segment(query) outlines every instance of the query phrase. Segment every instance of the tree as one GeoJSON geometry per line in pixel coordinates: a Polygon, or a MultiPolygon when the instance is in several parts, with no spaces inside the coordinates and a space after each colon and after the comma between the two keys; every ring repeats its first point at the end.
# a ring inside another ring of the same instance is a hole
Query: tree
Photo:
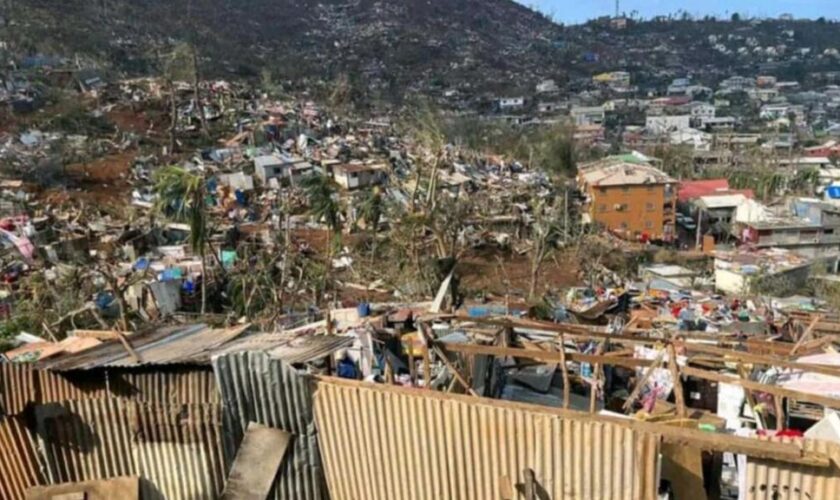
{"type": "Polygon", "coordinates": [[[741,17],[739,13],[736,12],[732,14],[731,18],[731,22],[736,23],[740,22],[741,21],[741,17]]]}
{"type": "Polygon", "coordinates": [[[169,166],[158,170],[154,175],[154,189],[158,197],[156,204],[157,211],[178,221],[183,221],[188,223],[190,227],[190,245],[193,251],[200,255],[202,270],[201,295],[201,314],[206,313],[206,284],[207,278],[206,267],[207,227],[206,199],[207,193],[206,181],[202,175],[194,174],[179,166],[169,166]]]}
{"type": "Polygon", "coordinates": [[[553,252],[559,238],[559,221],[550,212],[550,208],[545,206],[542,202],[534,206],[534,220],[532,226],[532,238],[533,244],[530,254],[531,260],[530,264],[529,299],[533,300],[535,296],[538,283],[539,274],[543,264],[548,257],[553,252]]]}
{"type": "Polygon", "coordinates": [[[338,198],[336,185],[325,175],[316,174],[307,177],[301,182],[301,186],[305,192],[308,200],[310,215],[316,219],[325,223],[329,232],[327,246],[325,281],[325,293],[328,289],[332,267],[333,246],[337,243],[340,235],[342,223],[341,218],[341,209],[338,198]]]}
{"type": "Polygon", "coordinates": [[[371,262],[375,259],[377,244],[378,230],[384,211],[384,204],[380,189],[377,187],[369,192],[362,201],[359,207],[359,216],[365,223],[367,231],[371,234],[372,238],[371,257],[371,262]]]}

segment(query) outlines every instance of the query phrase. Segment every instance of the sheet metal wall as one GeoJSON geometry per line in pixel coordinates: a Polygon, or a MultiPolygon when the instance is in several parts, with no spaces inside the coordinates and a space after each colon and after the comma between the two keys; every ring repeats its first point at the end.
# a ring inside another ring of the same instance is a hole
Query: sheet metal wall
{"type": "Polygon", "coordinates": [[[144,478],[144,500],[163,499],[216,499],[223,489],[226,475],[221,439],[222,427],[219,405],[160,405],[137,403],[131,405],[130,418],[133,424],[134,438],[132,451],[138,474],[144,478]]]}
{"type": "Polygon", "coordinates": [[[747,463],[747,486],[743,498],[750,500],[773,500],[777,499],[806,500],[840,499],[840,469],[837,465],[840,461],[840,445],[825,441],[786,438],[773,440],[778,442],[798,443],[806,450],[823,453],[832,458],[831,467],[823,468],[750,458],[747,463]]]}
{"type": "Polygon", "coordinates": [[[147,404],[115,398],[73,401],[43,405],[36,408],[38,438],[45,455],[48,477],[50,484],[142,475],[146,480],[143,485],[144,498],[164,498],[172,500],[216,499],[223,487],[225,466],[222,455],[220,410],[218,405],[185,405],[147,404]]]}
{"type": "Polygon", "coordinates": [[[249,422],[254,422],[286,431],[294,435],[294,441],[279,472],[273,487],[273,499],[317,499],[328,498],[312,410],[313,381],[289,365],[259,352],[241,352],[214,357],[212,363],[223,402],[225,433],[225,451],[228,465],[232,463],[249,422]]]}
{"type": "Polygon", "coordinates": [[[382,386],[341,382],[329,379],[319,382],[315,398],[315,412],[331,497],[335,499],[451,499],[502,498],[500,486],[505,476],[514,484],[522,484],[524,469],[533,469],[538,483],[552,499],[653,499],[656,493],[656,465],[659,441],[656,435],[636,431],[627,426],[595,420],[583,414],[573,417],[528,406],[495,402],[491,405],[474,399],[382,386]]]}
{"type": "Polygon", "coordinates": [[[6,363],[0,363],[0,416],[5,415],[15,415],[21,413],[29,402],[35,400],[36,396],[36,386],[34,372],[26,365],[21,365],[6,363]]]}
{"type": "Polygon", "coordinates": [[[41,466],[36,448],[36,442],[34,437],[20,417],[0,417],[0,499],[22,499],[27,488],[35,485],[44,484],[44,478],[41,472],[41,466]]]}

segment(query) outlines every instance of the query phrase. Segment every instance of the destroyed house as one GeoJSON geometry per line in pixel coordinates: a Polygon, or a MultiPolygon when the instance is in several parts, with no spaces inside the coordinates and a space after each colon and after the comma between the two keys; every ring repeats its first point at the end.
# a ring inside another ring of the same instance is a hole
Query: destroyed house
{"type": "Polygon", "coordinates": [[[623,237],[632,239],[643,238],[653,240],[672,241],[675,232],[676,192],[677,181],[660,170],[645,162],[635,155],[623,155],[580,166],[578,177],[578,186],[585,198],[584,213],[585,222],[600,225],[619,234],[623,237]]]}
{"type": "Polygon", "coordinates": [[[274,154],[258,156],[254,158],[254,162],[255,176],[262,181],[263,185],[267,185],[271,179],[287,179],[293,182],[297,181],[299,178],[312,170],[312,165],[307,161],[301,158],[283,154],[278,155],[274,154]]]}
{"type": "Polygon", "coordinates": [[[380,165],[352,164],[335,165],[333,168],[333,175],[335,182],[345,189],[350,190],[369,187],[381,184],[386,177],[384,168],[380,165]]]}

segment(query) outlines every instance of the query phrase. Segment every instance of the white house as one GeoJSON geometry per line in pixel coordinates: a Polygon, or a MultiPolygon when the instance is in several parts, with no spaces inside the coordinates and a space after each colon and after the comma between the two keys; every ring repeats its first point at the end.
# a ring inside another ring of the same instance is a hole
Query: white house
{"type": "Polygon", "coordinates": [[[553,79],[549,79],[542,81],[536,85],[536,91],[538,94],[547,93],[554,93],[559,91],[559,87],[553,79]]]}
{"type": "Polygon", "coordinates": [[[357,163],[339,165],[333,166],[333,176],[335,181],[345,189],[349,190],[368,187],[381,183],[385,176],[384,171],[384,167],[380,165],[369,165],[357,163]]]}
{"type": "Polygon", "coordinates": [[[571,109],[570,114],[576,125],[582,126],[583,125],[599,125],[603,123],[605,119],[605,111],[603,106],[589,107],[582,107],[576,106],[571,109]]]}
{"type": "Polygon", "coordinates": [[[507,111],[523,108],[525,104],[525,97],[507,97],[505,98],[498,98],[498,106],[500,110],[507,111]]]}
{"type": "Polygon", "coordinates": [[[646,129],[655,134],[663,134],[688,129],[690,128],[691,115],[662,115],[660,116],[648,116],[646,119],[646,129]]]}
{"type": "Polygon", "coordinates": [[[271,154],[258,156],[254,158],[255,175],[264,185],[268,185],[271,179],[278,179],[287,178],[293,181],[302,175],[304,175],[312,169],[312,165],[304,159],[284,154],[271,154]]]}
{"type": "Polygon", "coordinates": [[[714,118],[716,114],[716,107],[712,104],[701,102],[695,102],[691,104],[691,109],[690,111],[692,119],[697,122],[702,122],[703,119],[714,118]]]}

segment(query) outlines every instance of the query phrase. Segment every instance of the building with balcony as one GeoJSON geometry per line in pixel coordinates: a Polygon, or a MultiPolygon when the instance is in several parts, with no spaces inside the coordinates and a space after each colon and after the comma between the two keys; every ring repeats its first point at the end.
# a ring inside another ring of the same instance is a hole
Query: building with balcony
{"type": "Polygon", "coordinates": [[[584,222],[598,225],[626,239],[645,241],[649,240],[669,242],[674,241],[677,192],[678,182],[653,165],[653,160],[636,153],[607,158],[580,166],[577,179],[579,189],[584,197],[584,222]]]}

